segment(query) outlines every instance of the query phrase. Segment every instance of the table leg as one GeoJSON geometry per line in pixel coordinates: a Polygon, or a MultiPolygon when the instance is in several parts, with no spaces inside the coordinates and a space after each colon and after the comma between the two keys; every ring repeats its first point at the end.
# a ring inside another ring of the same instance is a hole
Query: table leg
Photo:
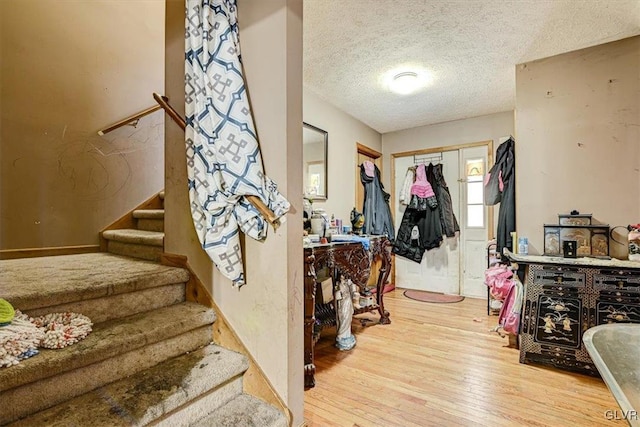
{"type": "Polygon", "coordinates": [[[389,324],[392,322],[389,318],[389,312],[384,309],[384,300],[383,295],[384,287],[390,273],[391,267],[391,244],[388,239],[384,239],[380,252],[380,255],[382,263],[380,269],[376,286],[377,291],[376,294],[376,298],[380,315],[379,323],[384,324],[389,324]]]}

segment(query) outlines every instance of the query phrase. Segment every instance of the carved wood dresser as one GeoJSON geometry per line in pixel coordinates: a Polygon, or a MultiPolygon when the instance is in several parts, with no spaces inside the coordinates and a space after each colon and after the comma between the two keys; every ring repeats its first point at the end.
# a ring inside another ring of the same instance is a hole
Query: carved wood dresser
{"type": "Polygon", "coordinates": [[[376,301],[373,305],[354,309],[354,315],[375,311],[380,315],[379,324],[390,324],[389,313],[384,309],[383,292],[384,286],[390,273],[391,259],[391,243],[385,236],[370,236],[368,250],[359,242],[340,242],[325,244],[316,244],[304,248],[305,269],[304,288],[305,299],[304,306],[304,356],[305,388],[310,388],[315,386],[314,346],[323,328],[336,325],[336,318],[333,303],[325,304],[316,302],[316,293],[318,282],[316,272],[324,268],[328,268],[334,283],[343,275],[362,288],[367,285],[373,263],[377,258],[382,261],[376,285],[376,301]]]}
{"type": "Polygon", "coordinates": [[[590,375],[598,376],[598,372],[585,347],[582,339],[585,331],[594,326],[612,323],[640,323],[640,263],[613,259],[573,258],[508,254],[509,260],[518,264],[519,273],[524,273],[524,295],[520,333],[520,363],[532,362],[590,375]]]}

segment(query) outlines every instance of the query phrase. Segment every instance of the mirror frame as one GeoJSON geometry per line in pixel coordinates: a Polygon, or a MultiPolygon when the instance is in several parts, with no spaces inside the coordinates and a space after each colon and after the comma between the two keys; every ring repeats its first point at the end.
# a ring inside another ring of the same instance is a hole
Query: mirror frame
{"type": "Polygon", "coordinates": [[[303,175],[303,196],[308,199],[315,200],[328,200],[328,132],[310,124],[303,122],[303,175]],[[308,182],[308,165],[304,158],[304,147],[305,143],[304,138],[305,129],[318,133],[323,140],[323,146],[324,165],[323,172],[324,194],[319,194],[311,197],[306,192],[306,188],[304,188],[304,183],[308,182]]]}

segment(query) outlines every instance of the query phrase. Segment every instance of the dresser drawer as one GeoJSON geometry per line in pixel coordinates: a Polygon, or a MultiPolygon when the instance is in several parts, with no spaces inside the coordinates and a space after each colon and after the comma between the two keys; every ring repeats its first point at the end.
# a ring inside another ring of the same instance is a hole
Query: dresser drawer
{"type": "Polygon", "coordinates": [[[585,287],[586,279],[585,273],[574,270],[559,268],[545,268],[534,272],[533,283],[545,286],[562,287],[585,287]]]}
{"type": "Polygon", "coordinates": [[[637,300],[632,302],[633,301],[624,300],[620,302],[614,301],[600,300],[596,302],[595,312],[596,310],[596,325],[615,323],[640,323],[640,305],[637,300]]]}
{"type": "Polygon", "coordinates": [[[626,294],[633,293],[637,294],[640,299],[640,276],[622,275],[600,274],[595,274],[593,280],[593,286],[594,290],[601,292],[605,291],[609,293],[624,293],[626,294]]]}

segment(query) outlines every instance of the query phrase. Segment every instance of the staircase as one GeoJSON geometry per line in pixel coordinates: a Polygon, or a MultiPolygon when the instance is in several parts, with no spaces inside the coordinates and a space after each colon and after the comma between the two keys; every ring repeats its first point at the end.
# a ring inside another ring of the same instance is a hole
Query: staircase
{"type": "Polygon", "coordinates": [[[156,250],[159,234],[163,239],[162,212],[135,212],[139,230],[110,230],[109,247],[114,253],[96,253],[0,261],[0,296],[31,317],[53,312],[71,311],[87,315],[94,323],[93,332],[77,344],[58,350],[40,349],[40,354],[7,368],[0,368],[0,425],[21,426],[139,426],[151,424],[165,426],[288,426],[287,417],[273,406],[243,392],[243,376],[249,365],[245,356],[211,343],[215,312],[205,306],[186,301],[185,286],[190,277],[188,270],[161,265],[145,259],[156,250]],[[141,232],[149,238],[133,238],[141,232]],[[128,252],[130,256],[121,256],[119,252],[128,252]]]}
{"type": "Polygon", "coordinates": [[[107,251],[113,253],[153,261],[159,261],[163,251],[164,235],[164,210],[163,206],[164,198],[164,191],[158,193],[157,199],[151,199],[144,204],[152,208],[146,208],[137,209],[132,212],[131,216],[125,224],[134,226],[136,228],[120,228],[107,230],[102,232],[102,236],[107,242],[107,251]]]}

